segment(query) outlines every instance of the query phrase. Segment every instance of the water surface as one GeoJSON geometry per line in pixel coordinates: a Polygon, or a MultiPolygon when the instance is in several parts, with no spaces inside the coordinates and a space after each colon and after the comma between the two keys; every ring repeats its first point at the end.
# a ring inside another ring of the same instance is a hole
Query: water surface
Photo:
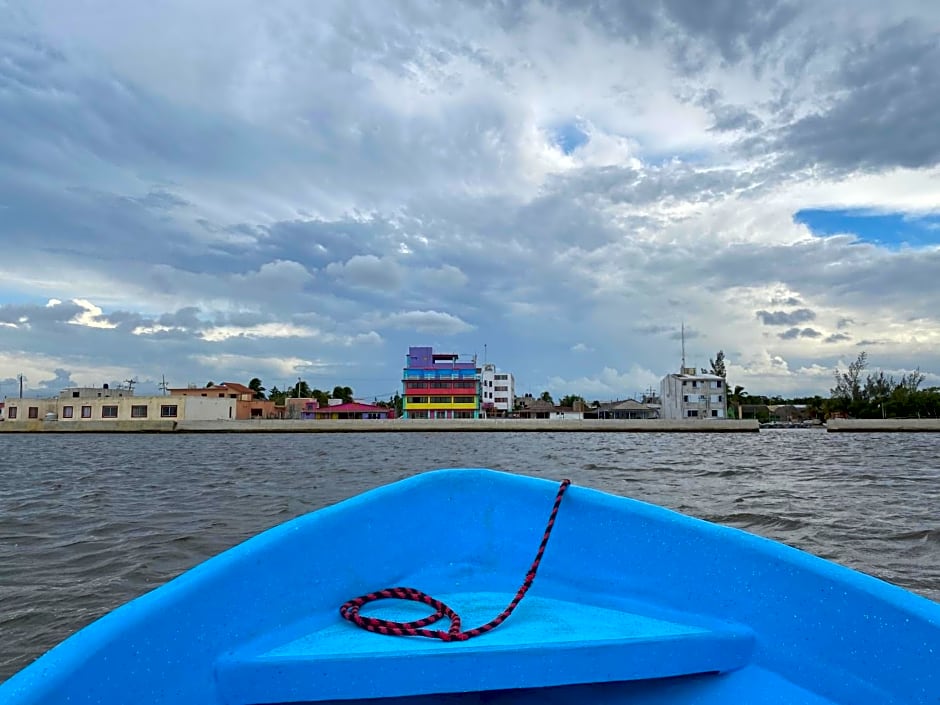
{"type": "Polygon", "coordinates": [[[747,434],[665,434],[479,433],[421,434],[15,435],[0,435],[0,681],[61,640],[109,610],[161,584],[199,562],[271,526],[366,490],[425,470],[443,467],[486,467],[558,479],[640,499],[773,538],[871,574],[940,602],[940,434],[828,434],[818,431],[784,430],[747,434]]]}

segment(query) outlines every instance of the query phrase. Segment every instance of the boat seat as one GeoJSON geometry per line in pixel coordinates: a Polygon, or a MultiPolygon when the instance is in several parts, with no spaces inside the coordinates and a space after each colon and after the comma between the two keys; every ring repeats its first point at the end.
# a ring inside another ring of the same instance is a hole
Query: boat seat
{"type": "MultiPolygon", "coordinates": [[[[733,625],[709,628],[655,618],[640,614],[529,594],[509,619],[494,631],[466,641],[449,643],[420,637],[391,637],[364,631],[337,616],[329,625],[316,629],[272,634],[217,661],[216,674],[221,702],[236,705],[370,698],[635,680],[732,671],[747,664],[753,649],[754,637],[747,629],[733,625]]],[[[505,606],[512,594],[467,592],[439,596],[460,613],[465,628],[484,623],[505,606]]],[[[405,621],[428,615],[426,605],[385,600],[363,610],[372,616],[405,621]]]]}

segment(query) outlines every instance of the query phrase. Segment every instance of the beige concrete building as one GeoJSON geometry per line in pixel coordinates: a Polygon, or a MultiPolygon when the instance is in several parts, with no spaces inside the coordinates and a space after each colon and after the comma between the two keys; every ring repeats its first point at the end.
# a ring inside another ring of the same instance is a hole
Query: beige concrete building
{"type": "Polygon", "coordinates": [[[97,421],[192,420],[210,421],[235,419],[237,399],[197,397],[179,395],[161,396],[78,396],[61,396],[37,399],[7,397],[5,401],[6,423],[19,423],[41,421],[64,423],[93,423],[97,421]]]}

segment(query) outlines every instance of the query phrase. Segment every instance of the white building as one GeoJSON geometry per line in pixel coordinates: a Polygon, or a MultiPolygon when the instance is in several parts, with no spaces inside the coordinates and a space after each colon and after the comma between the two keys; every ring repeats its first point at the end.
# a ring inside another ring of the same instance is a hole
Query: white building
{"type": "Polygon", "coordinates": [[[80,398],[116,398],[134,396],[133,388],[119,386],[116,388],[110,388],[109,384],[104,384],[100,387],[71,387],[60,390],[59,399],[80,398]]]}
{"type": "Polygon", "coordinates": [[[695,368],[683,368],[680,373],[667,375],[661,382],[660,396],[661,400],[661,419],[723,419],[727,417],[727,391],[725,381],[719,376],[707,373],[697,373],[695,368]]]}
{"type": "Polygon", "coordinates": [[[489,416],[507,416],[512,412],[515,397],[514,388],[514,379],[511,373],[498,371],[495,365],[488,363],[481,367],[481,377],[480,404],[482,412],[489,416]]]}

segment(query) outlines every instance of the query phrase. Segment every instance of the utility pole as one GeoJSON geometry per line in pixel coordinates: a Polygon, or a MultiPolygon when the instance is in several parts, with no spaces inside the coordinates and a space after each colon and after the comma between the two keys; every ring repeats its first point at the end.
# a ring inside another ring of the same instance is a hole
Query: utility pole
{"type": "Polygon", "coordinates": [[[23,398],[23,394],[24,376],[21,372],[18,377],[19,379],[19,398],[21,399],[23,398]]]}

